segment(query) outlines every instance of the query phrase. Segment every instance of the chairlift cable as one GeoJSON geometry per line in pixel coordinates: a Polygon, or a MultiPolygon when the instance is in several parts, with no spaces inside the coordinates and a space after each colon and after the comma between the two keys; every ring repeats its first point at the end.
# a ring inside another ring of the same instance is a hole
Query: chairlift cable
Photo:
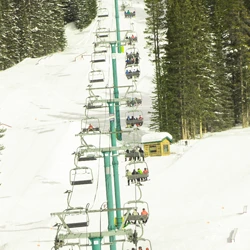
{"type": "Polygon", "coordinates": [[[99,187],[100,172],[100,158],[98,158],[98,165],[97,169],[98,167],[97,175],[97,179],[96,177],[97,182],[96,186],[95,193],[92,203],[92,205],[90,209],[92,209],[95,204],[96,200],[99,187]]]}

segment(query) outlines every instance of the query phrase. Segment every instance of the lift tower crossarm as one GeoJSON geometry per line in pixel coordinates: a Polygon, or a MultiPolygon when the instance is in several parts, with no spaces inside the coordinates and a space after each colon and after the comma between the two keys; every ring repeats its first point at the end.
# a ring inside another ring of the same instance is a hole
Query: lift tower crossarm
{"type": "Polygon", "coordinates": [[[69,240],[73,239],[88,238],[104,237],[107,236],[127,236],[125,235],[132,236],[133,234],[133,230],[131,229],[127,229],[125,230],[115,230],[99,232],[81,233],[75,233],[59,234],[57,238],[60,240],[69,240]]]}

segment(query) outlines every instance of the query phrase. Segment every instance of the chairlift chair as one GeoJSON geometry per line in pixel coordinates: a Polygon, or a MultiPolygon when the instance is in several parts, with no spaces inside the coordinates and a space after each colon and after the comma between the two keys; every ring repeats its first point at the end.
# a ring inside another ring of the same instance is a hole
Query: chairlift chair
{"type": "Polygon", "coordinates": [[[91,55],[91,62],[93,63],[104,62],[106,61],[106,57],[105,53],[101,52],[98,52],[94,51],[91,55]]]}
{"type": "Polygon", "coordinates": [[[81,132],[84,133],[93,133],[97,132],[100,133],[100,123],[98,118],[94,117],[89,117],[87,116],[86,118],[81,120],[81,132]],[[91,124],[93,128],[91,129],[89,129],[89,125],[91,124]]]}
{"type": "Polygon", "coordinates": [[[96,31],[96,35],[98,38],[102,38],[109,37],[110,30],[106,28],[98,28],[96,31]]]}
{"type": "Polygon", "coordinates": [[[126,127],[133,127],[135,125],[138,127],[143,125],[143,115],[141,110],[131,110],[126,112],[126,127]]]}
{"type": "Polygon", "coordinates": [[[124,14],[125,18],[129,18],[134,17],[136,16],[136,12],[134,8],[126,8],[126,11],[125,9],[124,14]]]}
{"type": "Polygon", "coordinates": [[[101,97],[97,95],[98,96],[91,96],[87,97],[86,102],[86,106],[85,104],[86,109],[95,109],[104,107],[103,102],[101,97]]]}
{"type": "Polygon", "coordinates": [[[92,146],[88,146],[88,147],[81,145],[83,146],[79,146],[74,154],[75,154],[74,162],[76,167],[80,167],[79,164],[79,162],[86,161],[90,161],[97,160],[97,156],[98,158],[96,151],[96,147],[92,146]],[[93,148],[93,152],[92,150],[93,148]]]}
{"type": "Polygon", "coordinates": [[[137,107],[137,106],[142,104],[142,96],[140,92],[136,91],[130,91],[132,92],[128,92],[126,95],[126,99],[127,97],[128,99],[126,103],[127,106],[130,107],[137,107]]]}
{"type": "Polygon", "coordinates": [[[104,72],[101,70],[94,70],[90,71],[88,76],[89,78],[89,82],[91,83],[100,82],[104,82],[104,72]]]}
{"type": "Polygon", "coordinates": [[[137,237],[136,245],[134,242],[128,241],[124,241],[122,244],[122,250],[133,249],[139,249],[137,248],[142,247],[143,250],[147,250],[147,249],[151,250],[153,249],[152,246],[151,241],[148,239],[144,239],[146,238],[139,237],[138,239],[137,237]]]}
{"type": "Polygon", "coordinates": [[[65,218],[64,218],[66,226],[71,229],[74,228],[80,228],[89,226],[89,217],[87,212],[85,212],[81,209],[75,208],[73,208],[71,209],[64,210],[70,214],[67,214],[66,214],[65,218]],[[71,216],[70,212],[71,213],[73,214],[71,216]]]}
{"type": "Polygon", "coordinates": [[[132,183],[136,184],[141,185],[141,181],[142,182],[148,181],[149,173],[149,171],[147,163],[144,161],[138,160],[138,158],[140,159],[144,158],[144,152],[142,153],[137,152],[132,149],[132,150],[125,154],[125,158],[128,158],[132,160],[127,164],[125,168],[126,170],[126,176],[129,183],[131,182],[132,183]],[[135,174],[127,175],[127,173],[129,170],[132,174],[132,169],[136,171],[137,173],[135,174]],[[142,169],[140,170],[144,173],[138,173],[138,169],[142,169]],[[146,173],[143,172],[146,170],[146,173]]]}
{"type": "Polygon", "coordinates": [[[70,183],[73,187],[75,185],[79,185],[92,184],[93,182],[93,176],[92,169],[91,169],[87,167],[77,167],[70,170],[70,183]]]}
{"type": "Polygon", "coordinates": [[[127,65],[125,68],[125,74],[127,78],[128,79],[139,78],[140,74],[140,69],[139,65],[127,65]]]}
{"type": "Polygon", "coordinates": [[[133,47],[129,47],[126,51],[126,57],[128,58],[135,57],[139,57],[139,51],[136,47],[132,46],[133,47]]]}
{"type": "Polygon", "coordinates": [[[126,65],[137,64],[139,64],[139,60],[140,60],[139,56],[139,52],[137,48],[133,47],[131,47],[127,49],[126,52],[126,65]]]}
{"type": "Polygon", "coordinates": [[[108,9],[106,8],[100,8],[97,12],[97,17],[101,18],[106,17],[110,16],[109,15],[108,9]]]}
{"type": "Polygon", "coordinates": [[[134,31],[128,31],[126,34],[125,38],[128,44],[131,45],[136,42],[138,42],[138,37],[136,32],[134,31]]]}
{"type": "Polygon", "coordinates": [[[149,207],[147,202],[140,200],[131,200],[133,201],[129,201],[124,204],[124,208],[133,206],[135,208],[131,211],[130,209],[128,216],[127,214],[127,219],[124,223],[125,227],[128,224],[135,224],[139,223],[140,224],[144,223],[144,224],[148,221],[149,215],[149,207]],[[146,215],[141,215],[141,213],[144,208],[146,210],[148,214],[146,215]]]}
{"type": "Polygon", "coordinates": [[[109,43],[101,42],[97,42],[99,43],[95,43],[94,46],[94,51],[97,52],[104,53],[108,52],[108,50],[110,46],[110,45],[109,43]]]}

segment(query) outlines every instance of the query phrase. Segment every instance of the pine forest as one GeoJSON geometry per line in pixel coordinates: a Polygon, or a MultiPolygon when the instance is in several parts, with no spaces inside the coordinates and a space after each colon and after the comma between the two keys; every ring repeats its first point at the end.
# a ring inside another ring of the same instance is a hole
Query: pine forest
{"type": "Polygon", "coordinates": [[[154,111],[151,120],[151,127],[156,130],[170,132],[176,140],[181,139],[193,138],[198,134],[201,138],[204,132],[222,131],[236,125],[244,127],[249,127],[250,97],[250,53],[250,5],[248,0],[238,0],[145,0],[146,10],[148,15],[146,34],[147,46],[150,51],[150,56],[155,66],[154,82],[155,88],[153,100],[154,111]]]}

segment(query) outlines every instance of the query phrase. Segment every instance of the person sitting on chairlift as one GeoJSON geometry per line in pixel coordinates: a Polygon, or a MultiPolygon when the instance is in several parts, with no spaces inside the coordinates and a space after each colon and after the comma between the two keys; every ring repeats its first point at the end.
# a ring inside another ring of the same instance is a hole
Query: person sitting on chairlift
{"type": "Polygon", "coordinates": [[[131,170],[130,172],[127,168],[126,172],[126,176],[128,180],[128,186],[130,186],[130,179],[128,177],[132,175],[131,170]]]}
{"type": "Polygon", "coordinates": [[[139,124],[141,127],[143,123],[142,120],[143,122],[143,118],[140,114],[138,119],[141,121],[139,124]]]}
{"type": "MultiPolygon", "coordinates": [[[[132,215],[136,216],[139,215],[139,214],[136,208],[135,208],[132,214],[132,215]]],[[[134,220],[133,224],[136,224],[136,221],[138,220],[134,220]]]]}
{"type": "Polygon", "coordinates": [[[144,207],[141,212],[141,215],[146,216],[145,220],[144,218],[143,220],[144,225],[147,221],[148,219],[148,213],[145,209],[144,207]]]}
{"type": "Polygon", "coordinates": [[[94,128],[92,124],[89,124],[88,129],[88,131],[93,131],[94,128]]]}
{"type": "MultiPolygon", "coordinates": [[[[135,169],[132,171],[132,175],[137,175],[138,173],[135,169]]],[[[130,181],[133,183],[137,181],[134,179],[130,181]]]]}
{"type": "MultiPolygon", "coordinates": [[[[147,168],[144,168],[143,173],[144,174],[148,174],[149,172],[147,168]]],[[[146,181],[147,179],[147,177],[144,177],[143,180],[146,181]]]]}

